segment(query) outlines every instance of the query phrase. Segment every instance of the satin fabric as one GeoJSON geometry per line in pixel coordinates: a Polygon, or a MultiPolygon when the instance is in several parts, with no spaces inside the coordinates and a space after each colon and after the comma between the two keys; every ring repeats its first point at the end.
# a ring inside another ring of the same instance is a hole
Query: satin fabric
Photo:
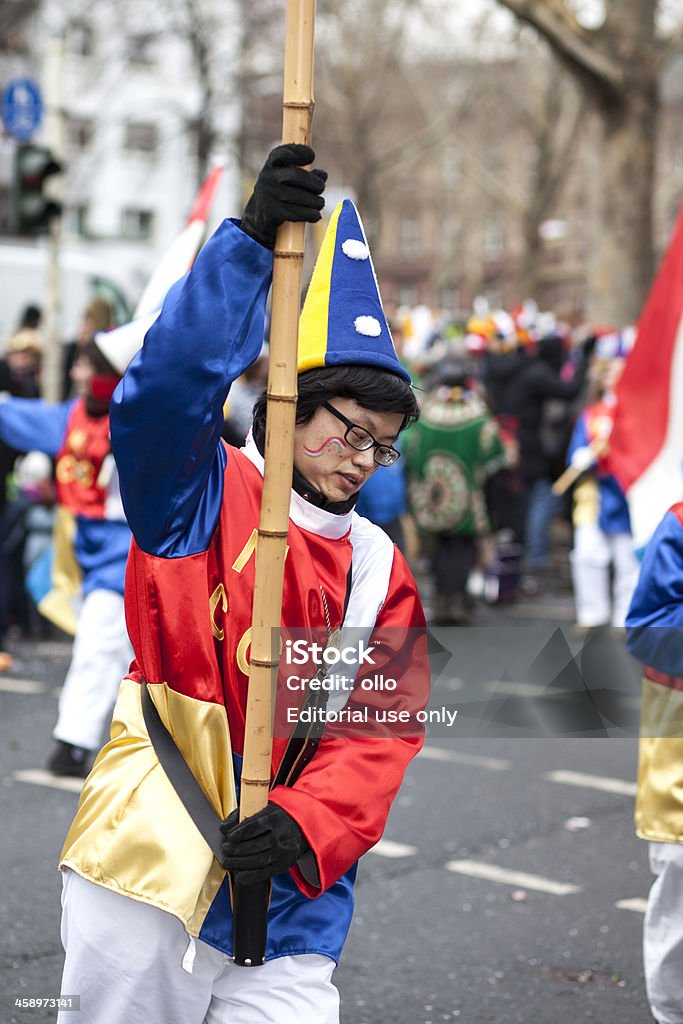
{"type": "Polygon", "coordinates": [[[638,835],[647,839],[668,842],[683,842],[683,502],[673,507],[664,517],[645,551],[639,579],[627,619],[627,645],[631,653],[645,665],[643,678],[638,781],[635,818],[638,835]]]}
{"type": "MultiPolygon", "coordinates": [[[[189,933],[196,937],[225,875],[176,794],[159,763],[148,736],[142,714],[139,684],[131,679],[123,679],[112,719],[111,740],[104,746],[84,784],[77,814],[64,843],[60,865],[112,890],[169,911],[179,918],[189,933]]],[[[227,720],[222,706],[186,697],[159,683],[149,688],[160,715],[220,818],[226,817],[237,805],[227,720]]]]}

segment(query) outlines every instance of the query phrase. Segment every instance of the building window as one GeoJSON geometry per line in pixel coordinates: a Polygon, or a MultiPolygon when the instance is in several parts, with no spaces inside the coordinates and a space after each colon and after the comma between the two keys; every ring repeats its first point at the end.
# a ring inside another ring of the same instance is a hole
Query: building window
{"type": "Polygon", "coordinates": [[[124,148],[130,152],[150,154],[155,154],[158,146],[158,130],[156,124],[140,122],[130,122],[125,125],[124,140],[124,148]]]}
{"type": "Polygon", "coordinates": [[[87,205],[77,205],[68,208],[67,213],[67,229],[70,234],[83,237],[88,235],[88,215],[89,213],[87,205]]]}
{"type": "Polygon", "coordinates": [[[68,35],[68,47],[71,53],[82,56],[88,57],[94,55],[94,35],[91,26],[82,21],[76,21],[69,26],[68,35]]]}
{"type": "Polygon", "coordinates": [[[84,150],[91,144],[94,136],[94,122],[92,119],[69,117],[67,123],[67,134],[69,147],[75,150],[84,150]]]}
{"type": "Polygon", "coordinates": [[[683,143],[677,140],[674,144],[672,159],[672,169],[675,174],[681,174],[683,171],[683,143]]]}
{"type": "Polygon", "coordinates": [[[453,189],[460,186],[463,172],[463,165],[461,153],[459,147],[452,144],[448,144],[443,147],[442,162],[442,167],[444,183],[447,188],[453,189]]]}
{"type": "Polygon", "coordinates": [[[122,210],[121,221],[121,232],[124,237],[130,239],[150,239],[153,233],[154,219],[153,211],[130,208],[126,208],[122,210]]]}
{"type": "Polygon", "coordinates": [[[504,255],[505,241],[505,234],[503,226],[497,221],[488,221],[485,226],[484,233],[484,255],[486,259],[493,260],[500,259],[504,255]]]}
{"type": "Polygon", "coordinates": [[[419,221],[417,217],[413,216],[405,216],[400,220],[399,250],[401,255],[405,257],[416,256],[420,250],[420,240],[419,221]]]}
{"type": "Polygon", "coordinates": [[[131,63],[141,65],[151,65],[155,63],[155,59],[153,49],[155,41],[155,34],[147,33],[130,36],[128,43],[128,55],[131,63]]]}

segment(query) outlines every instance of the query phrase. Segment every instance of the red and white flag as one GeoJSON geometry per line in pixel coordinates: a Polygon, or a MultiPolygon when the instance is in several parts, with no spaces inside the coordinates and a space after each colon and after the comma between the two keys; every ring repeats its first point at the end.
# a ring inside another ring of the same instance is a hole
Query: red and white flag
{"type": "Polygon", "coordinates": [[[97,346],[113,367],[122,375],[135,354],[141,347],[147,330],[159,315],[164,298],[171,286],[189,270],[203,242],[210,210],[224,169],[224,164],[217,164],[206,177],[198,192],[184,229],[167,250],[145,288],[130,322],[110,331],[98,333],[94,338],[97,346]]]}
{"type": "Polygon", "coordinates": [[[662,517],[673,504],[683,498],[683,210],[682,206],[674,232],[638,322],[636,340],[616,389],[617,403],[614,425],[610,440],[609,464],[627,496],[636,551],[644,548],[662,517]]]}

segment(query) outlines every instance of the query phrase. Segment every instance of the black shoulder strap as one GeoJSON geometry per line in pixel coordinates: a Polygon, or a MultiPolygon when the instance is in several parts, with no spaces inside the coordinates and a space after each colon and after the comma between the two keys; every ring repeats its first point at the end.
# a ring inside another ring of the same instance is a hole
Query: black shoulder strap
{"type": "MultiPolygon", "coordinates": [[[[310,709],[313,714],[304,718],[311,720],[306,724],[297,723],[290,738],[276,775],[271,785],[271,789],[279,785],[292,786],[313,757],[321,741],[324,730],[325,711],[329,697],[329,690],[309,690],[303,706],[306,710],[310,709]]],[[[346,576],[346,588],[342,616],[342,628],[346,617],[352,586],[352,564],[346,576]]]]}
{"type": "Polygon", "coordinates": [[[208,800],[188,765],[162,721],[146,685],[143,681],[141,688],[142,711],[149,737],[159,761],[171,784],[200,833],[216,857],[220,858],[220,851],[223,838],[219,828],[221,820],[208,800]]]}

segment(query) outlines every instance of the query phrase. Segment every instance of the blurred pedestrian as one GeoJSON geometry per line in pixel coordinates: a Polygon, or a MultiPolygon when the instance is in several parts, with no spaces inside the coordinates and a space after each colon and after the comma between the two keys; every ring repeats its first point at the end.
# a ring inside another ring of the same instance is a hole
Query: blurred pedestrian
{"type": "MultiPolygon", "coordinates": [[[[8,507],[7,485],[19,451],[7,443],[0,433],[0,670],[8,670],[12,665],[11,655],[3,649],[8,627],[18,618],[25,623],[27,611],[24,595],[23,574],[17,574],[17,566],[21,566],[21,556],[10,536],[10,532],[16,534],[15,511],[8,507]]],[[[24,310],[16,332],[7,340],[4,357],[0,359],[0,401],[11,397],[34,398],[40,394],[40,370],[43,346],[43,341],[38,329],[41,314],[37,306],[29,306],[24,310]]]]}
{"type": "Polygon", "coordinates": [[[111,397],[119,378],[91,340],[81,347],[71,371],[77,399],[53,405],[38,399],[11,398],[0,404],[0,437],[20,451],[42,451],[55,460],[58,509],[55,530],[53,579],[61,583],[40,602],[40,611],[59,626],[75,633],[72,657],[60,698],[58,719],[53,734],[56,744],[47,765],[55,774],[85,776],[93,753],[98,747],[115,699],[120,678],[133,657],[126,630],[123,609],[124,575],[130,540],[118,489],[118,477],[110,446],[108,413],[111,397]]]}
{"type": "Polygon", "coordinates": [[[573,549],[570,555],[577,627],[584,629],[610,625],[622,629],[638,577],[639,563],[634,553],[628,505],[621,487],[609,469],[609,441],[616,409],[615,386],[623,367],[623,358],[614,358],[607,360],[594,360],[591,369],[593,400],[583,411],[576,422],[568,450],[568,464],[583,473],[573,491],[573,549]]]}
{"type": "Polygon", "coordinates": [[[481,398],[468,387],[468,371],[464,360],[451,356],[438,367],[422,405],[420,421],[406,434],[405,444],[411,509],[419,528],[434,539],[433,568],[436,595],[435,622],[465,625],[471,620],[471,614],[467,593],[467,581],[489,532],[489,523],[484,490],[486,479],[505,464],[505,452],[497,427],[481,398]]]}
{"type": "Polygon", "coordinates": [[[683,729],[681,723],[681,693],[683,689],[683,502],[668,511],[645,549],[640,575],[626,621],[628,649],[643,666],[638,778],[635,817],[637,835],[648,841],[649,863],[655,879],[649,894],[644,921],[643,943],[645,986],[652,1015],[659,1024],[680,1024],[683,1020],[683,808],[683,729]]]}
{"type": "Polygon", "coordinates": [[[563,468],[571,427],[570,403],[578,398],[583,388],[586,371],[586,359],[581,349],[576,352],[572,375],[567,379],[560,375],[568,359],[566,338],[557,333],[549,333],[538,342],[536,354],[529,358],[515,379],[512,411],[519,423],[518,435],[520,467],[526,490],[525,563],[528,576],[524,582],[529,590],[537,590],[550,566],[550,523],[558,508],[558,499],[552,494],[552,484],[563,468]],[[561,401],[559,407],[549,406],[552,399],[561,401]]]}
{"type": "Polygon", "coordinates": [[[407,486],[403,462],[402,460],[389,467],[381,467],[366,481],[361,490],[356,505],[356,512],[382,528],[410,562],[415,557],[415,526],[409,512],[407,486]]]}
{"type": "Polygon", "coordinates": [[[73,396],[74,392],[73,379],[71,373],[73,366],[82,350],[93,340],[96,334],[109,331],[114,325],[114,316],[112,307],[109,301],[102,296],[95,296],[88,303],[83,312],[82,318],[75,338],[65,343],[62,349],[63,372],[62,383],[62,396],[65,400],[73,396]]]}

